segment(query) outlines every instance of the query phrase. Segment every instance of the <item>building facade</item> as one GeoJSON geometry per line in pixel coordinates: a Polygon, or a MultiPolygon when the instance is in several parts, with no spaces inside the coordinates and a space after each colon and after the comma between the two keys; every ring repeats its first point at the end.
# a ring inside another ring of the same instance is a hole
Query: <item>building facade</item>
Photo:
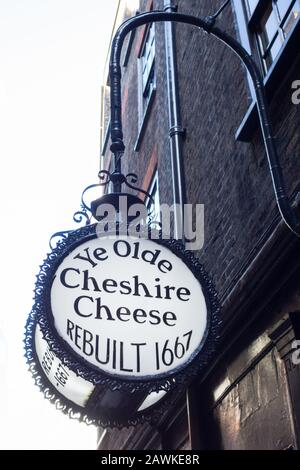
{"type": "MultiPolygon", "coordinates": [[[[176,402],[158,420],[132,428],[99,430],[98,449],[300,449],[300,406],[296,396],[300,390],[300,367],[294,341],[300,338],[300,241],[283,223],[277,208],[260,129],[252,84],[239,59],[216,39],[194,27],[182,24],[157,23],[136,30],[128,36],[123,50],[122,65],[123,121],[126,150],[123,158],[124,172],[136,172],[141,178],[141,187],[155,197],[156,211],[161,203],[178,203],[205,204],[204,245],[196,254],[213,278],[221,300],[223,325],[220,346],[212,363],[184,394],[179,394],[176,402]]],[[[282,167],[290,201],[299,208],[300,170],[300,41],[300,0],[232,0],[218,19],[218,25],[239,40],[255,59],[263,74],[282,167]]],[[[176,2],[159,0],[142,0],[136,7],[139,12],[167,9],[203,17],[213,14],[222,4],[219,0],[180,0],[176,2]]],[[[106,75],[103,89],[102,124],[102,169],[112,169],[109,145],[109,79],[106,75]]],[[[133,15],[137,12],[130,1],[130,7],[118,18],[133,15]]]]}

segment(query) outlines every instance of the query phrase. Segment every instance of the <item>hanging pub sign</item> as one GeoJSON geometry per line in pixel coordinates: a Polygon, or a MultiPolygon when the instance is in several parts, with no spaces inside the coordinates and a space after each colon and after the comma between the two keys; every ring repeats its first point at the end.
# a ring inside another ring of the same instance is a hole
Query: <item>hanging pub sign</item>
{"type": "Polygon", "coordinates": [[[190,362],[200,349],[208,331],[208,318],[206,302],[201,285],[184,262],[169,249],[150,240],[127,237],[113,238],[95,238],[84,241],[63,259],[55,271],[50,293],[50,303],[55,329],[68,346],[91,366],[115,377],[132,379],[155,378],[172,374],[190,362]]]}
{"type": "Polygon", "coordinates": [[[155,405],[159,409],[170,404],[176,388],[185,387],[207,362],[214,348],[218,324],[218,303],[213,286],[199,262],[175,240],[149,239],[134,237],[128,235],[112,236],[105,233],[98,235],[94,224],[72,232],[56,246],[44,262],[37,278],[34,306],[27,323],[25,344],[27,359],[34,376],[48,397],[65,411],[86,421],[103,425],[121,426],[125,423],[134,424],[155,414],[155,405]]]}
{"type": "Polygon", "coordinates": [[[177,241],[135,236],[123,232],[119,234],[99,233],[96,223],[85,227],[69,232],[50,253],[41,267],[35,289],[35,302],[26,326],[25,346],[27,361],[34,378],[47,397],[66,413],[87,422],[103,426],[116,426],[133,425],[148,419],[152,419],[171,404],[180,390],[184,390],[207,363],[215,348],[219,323],[219,305],[213,285],[199,261],[177,241]]]}

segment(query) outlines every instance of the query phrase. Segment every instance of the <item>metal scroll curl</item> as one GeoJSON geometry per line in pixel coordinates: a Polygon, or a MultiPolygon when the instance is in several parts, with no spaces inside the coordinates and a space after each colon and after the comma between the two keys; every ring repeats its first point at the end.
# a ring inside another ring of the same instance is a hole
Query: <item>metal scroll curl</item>
{"type": "Polygon", "coordinates": [[[139,187],[134,185],[138,182],[138,176],[134,173],[129,173],[125,175],[121,173],[113,172],[112,173],[106,170],[101,170],[98,174],[98,176],[101,181],[100,186],[106,186],[110,183],[113,183],[117,181],[131,189],[136,191],[144,195],[146,199],[149,203],[148,206],[154,205],[154,200],[150,193],[139,187]]]}
{"type": "Polygon", "coordinates": [[[109,171],[105,170],[100,170],[98,174],[98,175],[100,182],[99,184],[102,186],[105,186],[111,182],[111,173],[109,171]]]}
{"type": "Polygon", "coordinates": [[[86,210],[83,207],[83,209],[74,213],[73,218],[74,222],[79,223],[81,223],[85,218],[85,224],[88,225],[90,224],[90,218],[86,210]]]}
{"type": "MultiPolygon", "coordinates": [[[[78,224],[81,224],[84,220],[86,226],[91,225],[91,209],[89,205],[85,201],[84,197],[87,192],[91,189],[97,187],[103,186],[102,182],[97,184],[93,184],[86,187],[83,191],[81,197],[81,201],[80,210],[76,211],[73,215],[73,221],[78,224]]],[[[74,232],[74,230],[65,230],[63,231],[59,231],[54,233],[51,237],[49,241],[49,246],[52,251],[57,244],[61,243],[65,239],[67,238],[70,233],[74,232]]]]}
{"type": "Polygon", "coordinates": [[[150,193],[134,185],[138,180],[138,176],[134,173],[130,173],[126,175],[126,179],[125,182],[126,186],[143,194],[150,203],[149,206],[154,205],[154,200],[150,193]]]}
{"type": "Polygon", "coordinates": [[[49,241],[49,245],[50,249],[54,249],[54,248],[57,244],[61,243],[61,241],[67,238],[68,234],[72,232],[72,230],[68,230],[70,231],[59,231],[54,233],[51,237],[49,241]],[[54,243],[54,240],[56,240],[56,243],[54,243]]]}

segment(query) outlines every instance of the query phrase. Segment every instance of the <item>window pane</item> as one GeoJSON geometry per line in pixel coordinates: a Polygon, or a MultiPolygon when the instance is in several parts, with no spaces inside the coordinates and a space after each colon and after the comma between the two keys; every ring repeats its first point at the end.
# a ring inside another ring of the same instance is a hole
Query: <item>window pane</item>
{"type": "Polygon", "coordinates": [[[247,0],[246,3],[248,13],[252,14],[257,6],[260,5],[256,12],[256,18],[252,20],[251,28],[257,39],[263,66],[267,72],[281,49],[284,42],[298,20],[300,16],[300,0],[247,0]]]}
{"type": "Polygon", "coordinates": [[[277,6],[279,15],[281,20],[282,20],[287,12],[287,11],[291,5],[292,1],[290,0],[277,0],[277,6]]]}
{"type": "Polygon", "coordinates": [[[155,48],[154,23],[149,29],[147,34],[146,41],[144,45],[143,54],[141,58],[142,62],[142,86],[143,96],[146,97],[150,89],[149,82],[151,79],[150,75],[152,70],[155,56],[155,48]]]}
{"type": "Polygon", "coordinates": [[[151,214],[151,220],[155,220],[159,222],[161,221],[160,207],[159,192],[158,176],[156,172],[151,185],[148,191],[152,198],[153,202],[152,204],[152,201],[148,199],[147,204],[147,208],[148,210],[151,214]]]}
{"type": "Polygon", "coordinates": [[[265,15],[263,19],[261,24],[262,26],[262,32],[263,34],[266,47],[269,45],[277,32],[279,25],[276,18],[275,13],[273,9],[270,9],[265,15]]]}
{"type": "Polygon", "coordinates": [[[298,2],[295,2],[297,3],[293,6],[292,10],[289,15],[287,20],[284,25],[283,30],[286,37],[291,30],[293,26],[296,22],[299,16],[300,12],[300,6],[298,2]]]}
{"type": "Polygon", "coordinates": [[[251,15],[255,9],[257,5],[259,0],[249,0],[247,1],[250,14],[251,15]]]}
{"type": "Polygon", "coordinates": [[[276,57],[282,46],[283,41],[282,40],[280,36],[278,35],[271,48],[270,49],[270,54],[273,62],[276,57]]]}
{"type": "Polygon", "coordinates": [[[139,78],[139,124],[141,127],[147,110],[154,97],[153,93],[156,87],[155,78],[155,27],[153,23],[151,26],[149,26],[145,37],[141,54],[139,61],[140,61],[139,68],[140,77],[139,78]]]}

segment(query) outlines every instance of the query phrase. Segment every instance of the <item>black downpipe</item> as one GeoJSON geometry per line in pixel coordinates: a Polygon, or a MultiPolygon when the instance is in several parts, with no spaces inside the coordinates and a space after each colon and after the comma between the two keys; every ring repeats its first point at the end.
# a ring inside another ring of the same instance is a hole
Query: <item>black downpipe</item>
{"type": "MultiPolygon", "coordinates": [[[[179,92],[178,73],[176,50],[176,41],[174,27],[176,26],[171,22],[165,22],[164,26],[165,32],[165,45],[166,63],[167,83],[168,105],[169,127],[170,151],[172,174],[173,196],[173,203],[180,207],[179,214],[174,210],[174,235],[176,239],[181,239],[184,225],[184,205],[186,202],[186,192],[183,153],[183,141],[185,133],[182,124],[179,92]]],[[[177,6],[169,0],[164,0],[164,12],[177,12],[177,6]]]]}
{"type": "MultiPolygon", "coordinates": [[[[183,153],[183,146],[184,130],[182,124],[178,77],[178,73],[176,51],[176,42],[174,29],[175,25],[171,22],[165,22],[164,26],[165,30],[165,43],[166,65],[167,81],[168,103],[169,131],[171,164],[172,170],[173,198],[174,203],[180,207],[180,213],[174,212],[174,232],[175,238],[180,239],[184,225],[184,205],[186,202],[186,192],[183,153]]],[[[195,388],[192,383],[186,393],[186,403],[188,419],[188,427],[190,446],[191,449],[198,449],[203,447],[203,441],[199,432],[199,427],[193,416],[195,413],[198,420],[198,405],[193,398],[195,394],[195,388]]],[[[164,0],[164,12],[175,12],[178,10],[172,1],[164,0]]]]}

